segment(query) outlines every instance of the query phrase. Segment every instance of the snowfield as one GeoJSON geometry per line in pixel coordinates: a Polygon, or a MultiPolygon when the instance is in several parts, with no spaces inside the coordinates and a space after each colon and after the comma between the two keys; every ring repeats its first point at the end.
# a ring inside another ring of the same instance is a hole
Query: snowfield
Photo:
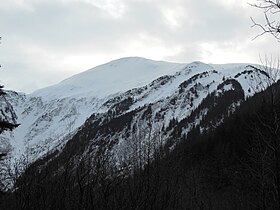
{"type": "MultiPolygon", "coordinates": [[[[142,107],[148,104],[160,102],[156,110],[167,109],[164,121],[166,126],[171,118],[182,119],[191,113],[202,101],[208,94],[216,90],[219,84],[228,79],[235,79],[240,83],[244,91],[246,97],[252,95],[254,91],[250,91],[250,87],[257,87],[261,84],[256,83],[252,75],[258,74],[262,77],[266,77],[250,67],[253,64],[224,64],[226,65],[205,64],[201,62],[194,62],[189,64],[155,61],[137,57],[119,59],[96,67],[82,73],[73,76],[55,85],[42,89],[36,91],[30,94],[16,93],[10,90],[6,98],[11,104],[17,116],[17,122],[22,124],[12,132],[7,132],[2,136],[2,140],[10,143],[7,147],[11,148],[9,154],[12,159],[18,159],[23,156],[28,157],[28,161],[32,162],[54,149],[62,149],[65,144],[71,136],[77,132],[80,126],[94,113],[106,113],[118,103],[128,96],[132,98],[132,103],[127,110],[115,110],[121,114],[142,107]],[[192,99],[192,107],[184,97],[180,98],[180,90],[184,87],[188,92],[197,87],[199,95],[192,99]],[[171,108],[169,104],[175,93],[177,97],[175,101],[176,107],[171,108]],[[254,70],[253,72],[245,71],[247,70],[254,70]],[[191,84],[192,78],[195,82],[191,84]],[[163,101],[166,101],[164,108],[163,101]],[[199,76],[199,80],[195,77],[199,76]]],[[[232,89],[232,85],[225,85],[223,91],[228,91],[232,89]]],[[[260,68],[260,67],[254,64],[255,68],[260,68]]]]}

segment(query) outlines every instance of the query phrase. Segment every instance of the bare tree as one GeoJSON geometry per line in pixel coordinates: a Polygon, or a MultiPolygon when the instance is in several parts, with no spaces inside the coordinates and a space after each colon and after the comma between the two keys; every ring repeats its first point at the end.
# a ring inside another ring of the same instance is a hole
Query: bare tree
{"type": "Polygon", "coordinates": [[[280,5],[280,1],[278,0],[258,0],[258,3],[252,4],[250,5],[261,10],[264,12],[264,23],[261,23],[257,22],[251,17],[252,23],[253,21],[253,26],[251,27],[257,27],[259,28],[263,31],[254,38],[256,38],[265,34],[270,34],[274,36],[276,40],[280,41],[280,24],[279,19],[280,5]]]}

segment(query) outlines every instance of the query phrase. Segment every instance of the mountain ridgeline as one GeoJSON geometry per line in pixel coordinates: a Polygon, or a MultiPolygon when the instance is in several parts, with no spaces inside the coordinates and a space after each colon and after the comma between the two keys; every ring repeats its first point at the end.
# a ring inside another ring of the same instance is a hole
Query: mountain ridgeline
{"type": "Polygon", "coordinates": [[[271,202],[271,191],[276,198],[280,192],[270,180],[280,180],[280,176],[271,178],[278,165],[271,167],[271,157],[277,157],[278,153],[267,151],[261,147],[261,133],[255,138],[259,126],[269,134],[270,130],[265,125],[273,123],[264,117],[260,110],[265,110],[268,114],[275,115],[278,111],[273,112],[267,107],[275,105],[267,95],[279,89],[278,84],[263,92],[264,82],[269,80],[269,76],[260,66],[248,64],[232,64],[218,65],[195,62],[188,64],[179,64],[153,61],[141,58],[125,58],[108,63],[72,77],[54,86],[37,91],[29,95],[9,92],[7,98],[15,110],[17,121],[23,125],[5,135],[5,139],[11,139],[10,156],[13,160],[22,160],[24,169],[13,185],[14,192],[5,194],[3,206],[11,205],[11,209],[21,208],[27,209],[149,209],[255,209],[264,206],[272,209],[279,204],[275,201],[271,202]],[[255,161],[258,149],[269,156],[263,166],[272,171],[270,175],[261,175],[260,163],[255,161]],[[22,200],[28,193],[28,202],[22,200]],[[18,202],[13,201],[19,198],[18,202]]]}
{"type": "MultiPolygon", "coordinates": [[[[13,108],[18,122],[23,125],[2,137],[8,139],[12,148],[10,156],[15,159],[19,159],[27,155],[30,163],[54,150],[61,150],[70,139],[86,127],[91,130],[89,136],[97,134],[91,142],[103,141],[106,129],[114,129],[110,134],[110,141],[119,141],[114,147],[115,154],[120,154],[131,138],[130,134],[139,135],[149,129],[152,136],[159,136],[155,133],[161,132],[162,141],[167,141],[172,131],[160,132],[169,127],[170,122],[176,121],[181,122],[185,121],[189,124],[180,123],[181,135],[186,135],[191,127],[198,124],[217,109],[221,114],[211,123],[215,126],[223,121],[223,114],[228,114],[236,108],[245,97],[249,97],[262,86],[254,77],[267,78],[264,72],[257,66],[242,64],[210,65],[199,62],[194,62],[190,64],[179,64],[155,61],[139,58],[123,58],[97,67],[67,79],[56,85],[39,90],[27,95],[10,91],[6,97],[13,108]],[[237,97],[223,105],[226,110],[219,110],[220,105],[214,102],[228,96],[237,97]],[[212,112],[208,106],[217,106],[212,112]],[[238,97],[232,94],[240,95],[238,97]]],[[[208,130],[206,126],[200,130],[208,130]]],[[[145,137],[143,141],[149,139],[145,137]]]]}

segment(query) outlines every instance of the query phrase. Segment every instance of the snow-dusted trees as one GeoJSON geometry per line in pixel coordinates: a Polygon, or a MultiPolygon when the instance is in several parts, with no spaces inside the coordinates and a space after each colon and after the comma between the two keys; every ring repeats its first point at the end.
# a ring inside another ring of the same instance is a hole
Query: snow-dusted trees
{"type": "MultiPolygon", "coordinates": [[[[0,105],[0,134],[6,130],[11,130],[17,127],[19,125],[14,122],[11,122],[6,119],[5,112],[7,112],[7,106],[2,106],[0,105]]],[[[4,86],[2,85],[0,85],[0,104],[8,104],[7,103],[5,96],[6,93],[5,92],[3,89],[4,86]],[[4,101],[4,103],[1,102],[4,101]]],[[[0,151],[0,161],[2,157],[6,155],[6,154],[0,151]]],[[[0,39],[1,41],[1,36],[0,39]]],[[[1,64],[0,66],[1,68],[1,64]]]]}
{"type": "MultiPolygon", "coordinates": [[[[3,111],[1,107],[0,110],[0,111],[3,116],[2,117],[1,119],[0,117],[0,134],[6,130],[11,130],[17,127],[19,125],[12,122],[6,121],[8,120],[3,119],[5,115],[4,113],[4,109],[3,111]]],[[[4,86],[0,85],[0,100],[6,100],[4,95],[6,94],[3,89],[3,87],[4,86]]]]}

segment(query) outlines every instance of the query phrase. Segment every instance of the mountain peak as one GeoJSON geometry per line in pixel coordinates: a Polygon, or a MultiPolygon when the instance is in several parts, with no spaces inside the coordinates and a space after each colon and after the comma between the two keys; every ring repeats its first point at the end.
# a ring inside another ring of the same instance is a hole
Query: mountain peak
{"type": "Polygon", "coordinates": [[[53,86],[38,90],[31,94],[34,96],[41,96],[46,99],[54,99],[75,96],[80,97],[89,96],[102,97],[142,86],[163,75],[173,74],[180,70],[185,65],[161,61],[155,61],[139,57],[127,57],[125,58],[121,58],[101,65],[75,75],[53,86]]]}
{"type": "MultiPolygon", "coordinates": [[[[164,75],[172,75],[185,69],[191,69],[198,73],[202,71],[207,71],[215,69],[223,69],[224,65],[216,65],[208,64],[198,61],[193,62],[189,64],[160,61],[156,61],[140,57],[124,57],[95,67],[86,71],[72,76],[55,85],[35,91],[30,96],[41,97],[45,100],[49,100],[60,99],[70,97],[80,98],[89,97],[102,98],[132,89],[141,87],[164,75]]],[[[235,71],[239,65],[230,64],[226,68],[235,71]]]]}

